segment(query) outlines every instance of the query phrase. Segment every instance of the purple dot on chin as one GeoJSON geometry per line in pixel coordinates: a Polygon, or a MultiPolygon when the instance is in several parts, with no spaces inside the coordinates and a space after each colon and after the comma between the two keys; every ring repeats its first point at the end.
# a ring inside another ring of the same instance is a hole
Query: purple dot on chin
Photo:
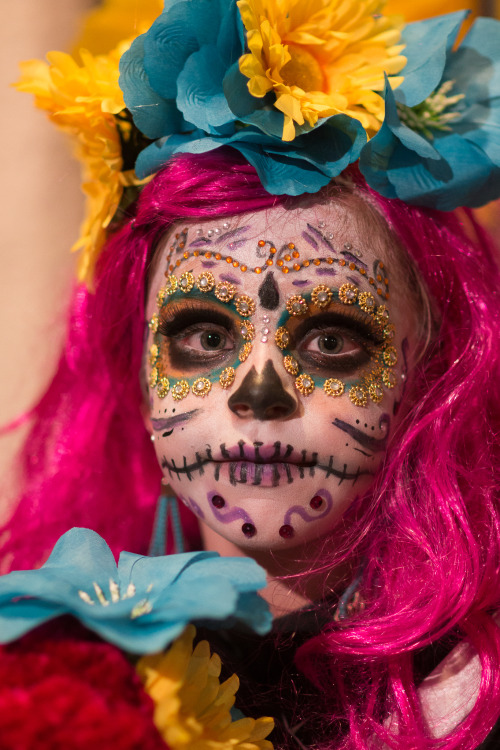
{"type": "Polygon", "coordinates": [[[244,523],[242,527],[242,531],[245,536],[249,538],[253,537],[256,533],[256,529],[254,525],[250,523],[244,523]]]}
{"type": "Polygon", "coordinates": [[[310,507],[315,510],[320,508],[321,507],[323,503],[323,499],[321,496],[317,495],[311,499],[310,503],[310,507]]]}
{"type": "Polygon", "coordinates": [[[213,506],[219,509],[223,508],[225,505],[225,500],[219,495],[214,495],[211,499],[213,506]]]}
{"type": "Polygon", "coordinates": [[[284,524],[279,530],[279,534],[282,538],[287,539],[291,539],[294,535],[294,530],[292,526],[287,524],[284,524]]]}

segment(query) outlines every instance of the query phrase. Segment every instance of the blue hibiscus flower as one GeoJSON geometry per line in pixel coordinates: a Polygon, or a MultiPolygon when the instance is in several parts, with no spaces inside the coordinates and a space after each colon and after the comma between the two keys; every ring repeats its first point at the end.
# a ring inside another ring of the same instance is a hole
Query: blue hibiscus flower
{"type": "Polygon", "coordinates": [[[270,193],[295,195],[318,190],[336,176],[350,163],[357,160],[366,139],[365,131],[359,122],[343,115],[335,115],[311,130],[308,126],[301,129],[291,145],[282,141],[284,115],[272,107],[266,98],[260,99],[249,95],[246,78],[239,72],[238,60],[245,50],[245,32],[235,0],[166,0],[164,11],[146,33],[136,39],[120,61],[120,83],[126,103],[139,130],[154,142],[141,152],[136,164],[136,172],[140,179],[155,172],[173,155],[179,153],[203,153],[226,145],[237,150],[256,168],[263,185],[270,193]]]}
{"type": "Polygon", "coordinates": [[[498,197],[500,190],[500,23],[491,19],[478,19],[458,49],[452,49],[466,12],[459,12],[409,25],[403,32],[407,65],[404,70],[404,82],[395,92],[386,86],[386,116],[382,128],[363,148],[360,159],[360,167],[368,183],[382,195],[392,198],[397,197],[408,203],[434,207],[443,210],[452,210],[460,206],[476,207],[498,197]]]}
{"type": "Polygon", "coordinates": [[[74,528],[60,538],[44,566],[36,570],[13,572],[0,578],[0,643],[7,643],[15,640],[44,622],[61,615],[70,614],[106,640],[131,653],[150,653],[162,650],[182,633],[187,623],[202,623],[209,626],[228,627],[239,619],[258,633],[269,632],[271,617],[266,603],[256,592],[266,585],[265,572],[253,560],[246,558],[222,558],[215,552],[198,552],[158,557],[148,557],[122,552],[117,566],[108,545],[98,534],[88,529],[74,528]]]}

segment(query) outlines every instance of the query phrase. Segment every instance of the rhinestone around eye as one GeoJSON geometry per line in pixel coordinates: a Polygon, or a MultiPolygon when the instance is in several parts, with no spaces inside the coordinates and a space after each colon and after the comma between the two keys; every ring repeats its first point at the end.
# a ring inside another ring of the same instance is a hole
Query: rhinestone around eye
{"type": "Polygon", "coordinates": [[[341,396],[344,392],[345,387],[343,382],[335,378],[331,378],[326,380],[323,386],[324,390],[328,396],[335,397],[341,396]]]}
{"type": "Polygon", "coordinates": [[[238,357],[239,361],[242,362],[246,361],[252,350],[252,344],[248,342],[243,345],[243,346],[240,351],[238,357]]]}
{"type": "Polygon", "coordinates": [[[374,296],[369,292],[360,292],[358,296],[358,304],[361,309],[365,312],[372,314],[375,312],[376,302],[374,296]]]}
{"type": "Polygon", "coordinates": [[[383,331],[384,339],[388,341],[392,341],[394,339],[395,335],[395,326],[392,324],[388,324],[384,329],[383,331]]]}
{"type": "Polygon", "coordinates": [[[384,369],[382,372],[382,380],[384,384],[387,388],[394,388],[397,382],[397,378],[394,372],[390,370],[384,369]]]}
{"type": "Polygon", "coordinates": [[[167,276],[167,280],[164,288],[167,295],[172,295],[176,290],[178,286],[177,278],[173,275],[167,276]]]}
{"type": "Polygon", "coordinates": [[[214,293],[217,298],[218,299],[223,302],[230,302],[236,294],[236,287],[232,284],[228,282],[220,282],[216,285],[214,293]]]}
{"type": "Polygon", "coordinates": [[[295,382],[295,386],[299,392],[303,395],[309,395],[315,390],[315,385],[313,379],[308,374],[303,373],[296,378],[295,382]]]}
{"type": "Polygon", "coordinates": [[[255,336],[255,326],[249,321],[242,321],[240,324],[240,331],[242,336],[244,340],[248,341],[252,341],[255,336]]]}
{"type": "Polygon", "coordinates": [[[243,317],[248,317],[254,314],[256,308],[255,303],[253,299],[247,295],[239,294],[235,300],[235,304],[237,312],[243,317]]]}
{"type": "Polygon", "coordinates": [[[306,314],[308,310],[308,306],[306,300],[300,295],[294,295],[289,297],[286,303],[286,308],[289,314],[294,317],[299,316],[306,314]]]}
{"type": "Polygon", "coordinates": [[[170,389],[170,384],[169,379],[165,377],[161,377],[157,384],[157,394],[160,399],[162,399],[166,397],[170,389]]]}
{"type": "Polygon", "coordinates": [[[297,375],[299,370],[299,366],[297,362],[294,357],[288,355],[284,357],[283,361],[285,369],[289,374],[293,375],[297,375]]]}
{"type": "Polygon", "coordinates": [[[358,295],[358,288],[354,285],[350,283],[344,283],[339,289],[339,298],[342,303],[350,305],[355,303],[358,295]]]}
{"type": "Polygon", "coordinates": [[[370,398],[373,403],[378,403],[382,400],[383,396],[383,389],[379,384],[375,383],[371,383],[368,388],[368,394],[370,398]]]}
{"type": "Polygon", "coordinates": [[[194,276],[189,272],[184,272],[180,277],[178,283],[178,287],[183,293],[187,293],[191,291],[194,286],[195,282],[194,276]]]}
{"type": "Polygon", "coordinates": [[[211,272],[203,272],[198,277],[196,281],[196,285],[199,290],[203,292],[209,292],[214,288],[215,284],[215,278],[211,272]]]}
{"type": "Polygon", "coordinates": [[[280,327],[276,330],[275,337],[275,341],[278,347],[283,350],[287,348],[290,342],[290,337],[288,332],[285,327],[280,327]]]}
{"type": "Polygon", "coordinates": [[[319,285],[312,290],[311,296],[311,300],[313,304],[320,308],[326,307],[330,302],[332,298],[332,293],[330,289],[325,285],[319,285]]]}
{"type": "Polygon", "coordinates": [[[211,389],[211,382],[207,378],[201,377],[195,380],[192,386],[192,391],[196,396],[203,397],[209,393],[211,389]]]}
{"type": "Polygon", "coordinates": [[[154,344],[150,347],[149,354],[149,359],[151,366],[154,366],[158,357],[159,351],[159,347],[155,344],[154,344]]]}
{"type": "Polygon", "coordinates": [[[155,313],[151,318],[148,323],[148,326],[151,331],[151,332],[156,333],[158,329],[159,323],[159,316],[155,313]]]}
{"type": "Polygon", "coordinates": [[[388,321],[389,317],[389,312],[386,306],[382,305],[377,308],[375,315],[376,318],[379,322],[384,323],[388,321]]]}
{"type": "Polygon", "coordinates": [[[361,386],[352,386],[349,391],[349,397],[352,403],[357,406],[361,406],[363,407],[367,405],[367,391],[361,386]]]}
{"type": "Polygon", "coordinates": [[[383,359],[385,364],[389,367],[393,367],[397,362],[398,358],[397,354],[397,350],[392,346],[388,346],[383,353],[383,359]]]}
{"type": "Polygon", "coordinates": [[[150,373],[149,382],[150,387],[153,388],[155,387],[158,381],[159,373],[157,368],[153,367],[150,373]]]}
{"type": "Polygon", "coordinates": [[[189,388],[189,383],[185,380],[180,380],[172,387],[171,392],[174,400],[181,400],[185,398],[188,394],[190,389],[189,388]]]}
{"type": "Polygon", "coordinates": [[[221,371],[219,378],[219,382],[223,389],[227,389],[233,384],[235,377],[235,369],[232,367],[228,367],[221,371]]]}
{"type": "Polygon", "coordinates": [[[156,296],[156,303],[158,308],[161,308],[164,302],[167,295],[166,289],[165,288],[161,288],[158,292],[156,296]]]}

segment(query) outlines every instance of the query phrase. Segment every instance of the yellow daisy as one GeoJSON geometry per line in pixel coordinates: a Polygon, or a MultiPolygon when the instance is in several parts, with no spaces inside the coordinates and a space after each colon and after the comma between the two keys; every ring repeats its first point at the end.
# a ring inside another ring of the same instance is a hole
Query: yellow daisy
{"type": "Polygon", "coordinates": [[[170,750],[273,750],[273,744],[265,739],[274,728],[273,719],[265,717],[257,719],[245,718],[232,721],[230,711],[234,704],[236,692],[239,686],[239,679],[234,675],[221,684],[219,680],[221,668],[220,658],[216,654],[210,655],[209,643],[202,641],[193,649],[193,642],[196,632],[194,627],[190,625],[165,654],[147,656],[138,661],[137,669],[146,690],[155,703],[154,722],[170,750]]]}
{"type": "Polygon", "coordinates": [[[402,23],[400,19],[382,16],[383,0],[238,0],[238,5],[247,34],[249,53],[239,58],[240,71],[249,78],[248,89],[254,97],[263,97],[271,91],[276,95],[275,107],[285,114],[282,140],[291,141],[295,136],[295,124],[314,126],[320,118],[342,113],[359,120],[370,137],[379,130],[384,114],[384,102],[380,93],[384,87],[384,73],[388,74],[393,89],[404,79],[396,76],[404,67],[406,59],[400,54],[404,46],[400,44],[402,23]]]}
{"type": "Polygon", "coordinates": [[[86,50],[81,50],[81,65],[69,55],[61,52],[50,52],[47,57],[48,63],[36,59],[21,63],[21,79],[16,85],[19,90],[34,94],[36,106],[49,113],[49,117],[60,129],[74,136],[76,156],[82,164],[84,182],[82,187],[86,197],[86,215],[81,228],[81,235],[72,250],[82,250],[78,270],[80,280],[90,282],[96,259],[106,238],[106,231],[120,203],[124,186],[138,183],[132,171],[123,172],[121,139],[127,138],[127,122],[119,131],[115,116],[125,108],[122,93],[118,85],[119,72],[118,67],[120,57],[130,44],[130,40],[120,44],[106,56],[94,56],[86,50]]]}
{"type": "Polygon", "coordinates": [[[95,54],[105,54],[124,39],[133,38],[146,31],[163,10],[163,0],[103,0],[98,7],[88,13],[84,23],[82,32],[75,45],[77,49],[84,48],[95,54]]]}

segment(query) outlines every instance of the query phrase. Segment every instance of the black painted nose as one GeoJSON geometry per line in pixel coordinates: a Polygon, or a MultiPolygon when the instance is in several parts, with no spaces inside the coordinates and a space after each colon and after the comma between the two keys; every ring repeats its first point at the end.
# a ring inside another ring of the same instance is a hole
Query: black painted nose
{"type": "Polygon", "coordinates": [[[238,416],[243,418],[252,416],[259,420],[272,420],[285,418],[293,413],[297,407],[297,402],[294,397],[287,393],[283,387],[282,381],[277,373],[271,360],[267,360],[262,371],[258,374],[254,366],[248,372],[240,386],[231,396],[228,401],[229,408],[238,416]]]}

